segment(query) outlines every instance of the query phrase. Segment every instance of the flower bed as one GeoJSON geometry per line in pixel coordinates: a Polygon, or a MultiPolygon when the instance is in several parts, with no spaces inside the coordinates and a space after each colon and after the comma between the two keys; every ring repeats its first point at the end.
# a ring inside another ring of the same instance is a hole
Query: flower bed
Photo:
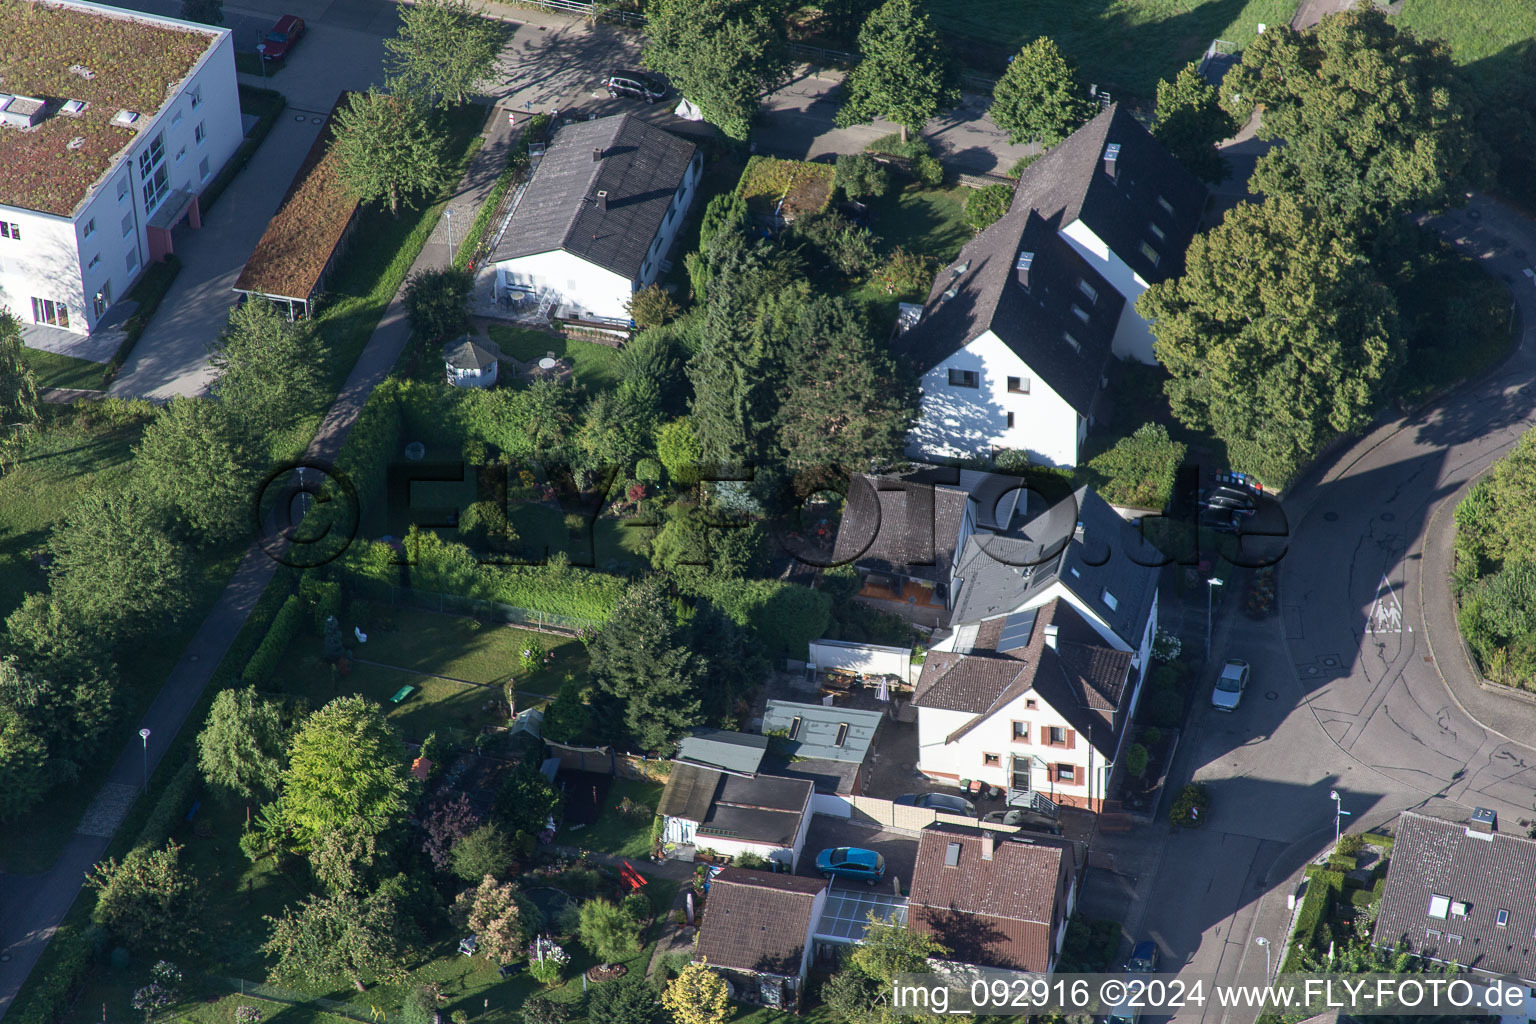
{"type": "Polygon", "coordinates": [[[754,156],[747,163],[738,186],[739,193],[747,202],[754,217],[770,218],[777,216],[787,223],[801,217],[823,212],[829,205],[833,189],[835,170],[831,165],[758,156],[754,156]]]}

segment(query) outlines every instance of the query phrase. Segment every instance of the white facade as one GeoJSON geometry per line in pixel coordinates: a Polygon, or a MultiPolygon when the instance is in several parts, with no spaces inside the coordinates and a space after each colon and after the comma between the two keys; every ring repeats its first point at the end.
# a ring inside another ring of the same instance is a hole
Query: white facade
{"type": "Polygon", "coordinates": [[[719,836],[697,834],[699,823],[688,819],[669,816],[663,817],[663,842],[681,845],[693,845],[697,851],[708,851],[724,856],[735,857],[744,854],[752,854],[783,865],[791,871],[796,869],[813,814],[809,799],[801,814],[798,830],[790,846],[764,842],[731,839],[719,836]]]}
{"type": "Polygon", "coordinates": [[[999,448],[1026,451],[1033,462],[1066,467],[1076,466],[1080,445],[1086,436],[1087,420],[1042,380],[990,329],[928,371],[921,380],[920,416],[908,432],[907,453],[916,458],[990,457],[999,448]]]}
{"type": "Polygon", "coordinates": [[[630,319],[626,306],[635,292],[654,283],[683,223],[696,193],[703,159],[695,155],[647,252],[638,277],[633,280],[563,249],[514,258],[497,263],[496,294],[501,295],[510,290],[531,294],[543,302],[547,297],[553,306],[565,306],[597,318],[626,322],[630,319]]]}
{"type": "MultiPolygon", "coordinates": [[[[136,13],[133,18],[208,32],[212,44],[158,112],[140,112],[138,135],[70,216],[59,216],[0,204],[0,221],[20,228],[20,239],[0,236],[0,306],[7,307],[25,324],[49,322],[79,334],[89,333],[114,302],[122,298],[163,246],[152,247],[148,221],[176,189],[197,195],[239,147],[243,137],[231,31],[136,13]]],[[[115,8],[72,2],[71,7],[112,12],[115,8]]]]}
{"type": "Polygon", "coordinates": [[[1112,343],[1112,354],[1121,359],[1135,359],[1142,363],[1155,365],[1157,361],[1153,353],[1153,338],[1149,323],[1136,312],[1135,302],[1150,285],[1081,220],[1076,220],[1061,229],[1060,234],[1106,280],[1125,298],[1125,304],[1112,343]]]}

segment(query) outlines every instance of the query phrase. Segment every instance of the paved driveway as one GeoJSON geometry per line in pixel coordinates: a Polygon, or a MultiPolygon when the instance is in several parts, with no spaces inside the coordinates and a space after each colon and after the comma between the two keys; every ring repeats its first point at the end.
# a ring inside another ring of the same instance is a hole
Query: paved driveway
{"type": "MultiPolygon", "coordinates": [[[[909,893],[917,851],[918,841],[912,834],[869,827],[831,816],[815,815],[807,834],[797,874],[808,877],[819,877],[815,863],[816,855],[823,849],[849,846],[872,850],[882,855],[886,860],[887,874],[883,884],[875,888],[889,891],[891,879],[900,879],[902,893],[909,893]]],[[[861,890],[869,888],[865,883],[836,880],[833,885],[861,890]]]]}

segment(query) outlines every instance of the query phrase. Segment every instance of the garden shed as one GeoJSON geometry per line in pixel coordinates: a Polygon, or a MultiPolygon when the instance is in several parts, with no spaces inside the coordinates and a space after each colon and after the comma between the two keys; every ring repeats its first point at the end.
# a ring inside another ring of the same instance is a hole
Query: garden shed
{"type": "Polygon", "coordinates": [[[811,818],[812,782],[771,775],[740,776],[680,761],[674,765],[657,810],[663,821],[663,842],[674,845],[678,855],[691,856],[693,852],[707,852],[733,857],[748,853],[795,869],[811,818]]]}

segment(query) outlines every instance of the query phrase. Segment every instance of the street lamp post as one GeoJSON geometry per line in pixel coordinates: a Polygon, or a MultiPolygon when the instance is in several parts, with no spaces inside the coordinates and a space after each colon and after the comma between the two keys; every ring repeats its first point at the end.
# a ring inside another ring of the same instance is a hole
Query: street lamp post
{"type": "Polygon", "coordinates": [[[451,207],[445,210],[448,240],[448,255],[450,268],[452,267],[454,256],[454,252],[452,230],[452,212],[451,207]]]}
{"type": "Polygon", "coordinates": [[[1215,577],[1207,578],[1208,604],[1206,650],[1206,658],[1209,659],[1211,653],[1213,608],[1212,596],[1214,587],[1223,585],[1224,581],[1215,577]]]}
{"type": "Polygon", "coordinates": [[[1271,974],[1271,960],[1270,943],[1268,939],[1259,935],[1255,940],[1256,943],[1265,949],[1266,959],[1266,984],[1269,982],[1271,974]]]}
{"type": "Polygon", "coordinates": [[[139,735],[143,743],[144,759],[144,791],[147,795],[148,766],[147,765],[147,743],[152,731],[146,727],[139,730],[139,735]]]}
{"type": "Polygon", "coordinates": [[[1330,796],[1336,804],[1335,828],[1335,846],[1337,846],[1341,838],[1341,820],[1342,816],[1349,816],[1352,812],[1343,811],[1341,805],[1341,796],[1337,790],[1330,790],[1330,796]]]}

